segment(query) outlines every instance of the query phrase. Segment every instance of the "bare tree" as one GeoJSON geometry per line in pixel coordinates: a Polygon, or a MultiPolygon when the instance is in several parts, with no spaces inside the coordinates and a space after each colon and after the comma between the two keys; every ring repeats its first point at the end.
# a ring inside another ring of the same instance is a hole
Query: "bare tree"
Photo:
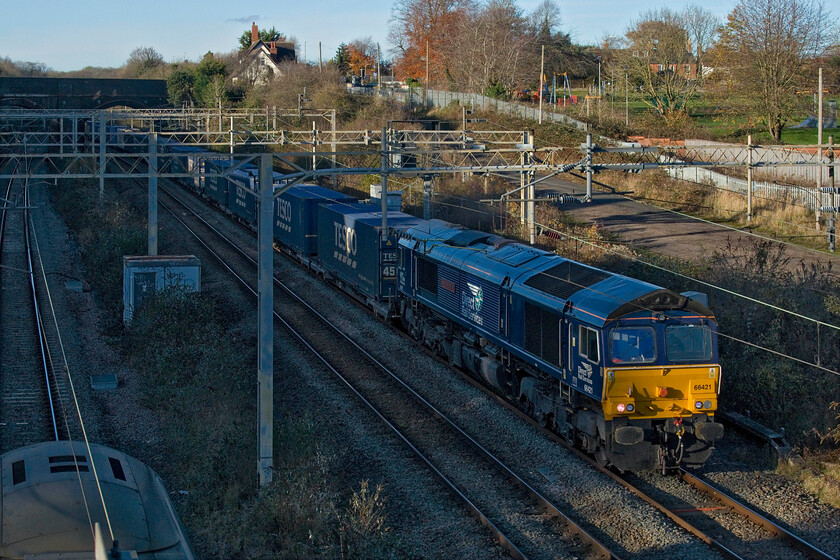
{"type": "Polygon", "coordinates": [[[797,108],[796,91],[805,83],[807,68],[806,62],[822,52],[835,21],[820,0],[740,0],[728,17],[721,34],[722,59],[728,68],[731,83],[751,96],[758,110],[764,115],[768,131],[776,141],[781,141],[781,131],[797,108]]]}
{"type": "Polygon", "coordinates": [[[470,17],[464,19],[458,32],[456,41],[452,43],[453,51],[450,74],[453,83],[468,90],[483,92],[491,85],[498,85],[508,89],[514,87],[517,77],[528,72],[528,68],[523,68],[523,62],[528,59],[532,38],[529,33],[527,22],[521,11],[512,0],[489,0],[485,6],[470,13],[470,17]]]}
{"type": "Polygon", "coordinates": [[[151,47],[138,47],[131,52],[124,66],[124,72],[126,76],[133,77],[139,77],[151,71],[164,64],[163,56],[151,47]]]}
{"type": "Polygon", "coordinates": [[[643,93],[642,99],[659,114],[667,118],[684,112],[691,97],[697,91],[698,85],[693,53],[688,49],[689,35],[681,14],[662,7],[662,9],[645,12],[631,26],[626,33],[626,50],[616,53],[612,61],[613,70],[618,74],[626,72],[643,93]]]}
{"type": "Polygon", "coordinates": [[[692,4],[684,8],[681,15],[696,61],[698,79],[702,80],[703,74],[703,64],[705,52],[713,45],[718,35],[718,31],[721,25],[720,19],[711,12],[699,6],[692,4]]]}
{"type": "Polygon", "coordinates": [[[540,41],[544,41],[546,38],[550,39],[561,25],[561,14],[560,9],[555,0],[542,0],[529,16],[529,22],[532,27],[534,36],[540,41]]]}

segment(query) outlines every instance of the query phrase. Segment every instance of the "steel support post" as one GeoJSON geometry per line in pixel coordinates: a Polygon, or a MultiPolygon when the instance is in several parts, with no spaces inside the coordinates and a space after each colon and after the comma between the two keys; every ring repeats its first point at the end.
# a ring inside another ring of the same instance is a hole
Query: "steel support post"
{"type": "Polygon", "coordinates": [[[431,200],[432,180],[432,176],[423,176],[423,219],[428,220],[432,219],[431,212],[431,200]]]}
{"type": "Polygon", "coordinates": [[[104,195],[104,182],[106,145],[106,121],[104,112],[100,111],[99,116],[99,167],[99,194],[101,199],[104,195]]]}
{"type": "Polygon", "coordinates": [[[388,129],[383,126],[381,140],[381,147],[382,151],[381,158],[381,189],[380,193],[382,218],[381,223],[382,230],[381,234],[381,238],[384,242],[387,238],[387,176],[388,162],[388,136],[387,138],[388,129]]]}
{"type": "MultiPolygon", "coordinates": [[[[526,193],[525,189],[527,182],[527,172],[524,170],[520,172],[520,188],[519,192],[521,201],[520,204],[520,225],[524,228],[526,223],[527,207],[525,192],[526,193]]],[[[520,163],[523,167],[526,163],[526,153],[523,151],[520,156],[520,163]]],[[[526,130],[523,134],[523,145],[528,145],[528,134],[526,130]]]]}
{"type": "Polygon", "coordinates": [[[73,127],[72,131],[73,135],[73,150],[74,152],[78,151],[78,118],[74,114],[73,119],[73,127]]]}
{"type": "Polygon", "coordinates": [[[262,153],[260,159],[260,176],[258,208],[259,215],[258,224],[258,319],[259,323],[258,336],[259,345],[258,382],[258,399],[259,415],[258,438],[258,464],[259,480],[261,487],[272,481],[273,467],[273,372],[274,350],[273,299],[273,188],[272,184],[273,158],[272,154],[262,153]]]}
{"type": "Polygon", "coordinates": [[[751,135],[748,135],[747,144],[747,220],[748,224],[752,219],[752,197],[753,185],[752,176],[753,152],[752,139],[751,135]]]}
{"type": "Polygon", "coordinates": [[[318,133],[315,120],[313,120],[312,123],[312,170],[314,171],[317,169],[316,154],[318,142],[318,133]]]}
{"type": "Polygon", "coordinates": [[[834,254],[836,246],[836,230],[838,222],[838,206],[840,206],[840,195],[837,193],[835,185],[835,177],[836,173],[835,166],[834,136],[829,134],[828,143],[828,165],[829,185],[832,193],[830,197],[834,211],[832,215],[832,225],[830,242],[829,247],[830,251],[834,254]]]}
{"type": "MultiPolygon", "coordinates": [[[[536,187],[534,182],[536,173],[533,170],[528,172],[528,180],[529,186],[527,192],[529,241],[531,245],[535,245],[536,239],[535,212],[536,187]]],[[[532,148],[527,157],[529,165],[535,164],[535,153],[533,150],[535,144],[534,137],[535,135],[532,129],[529,133],[529,143],[532,148]]]]}
{"type": "MultiPolygon", "coordinates": [[[[334,170],[337,166],[337,158],[336,154],[337,148],[336,135],[337,131],[336,126],[336,110],[332,108],[331,115],[331,150],[333,153],[331,157],[331,166],[334,170]]],[[[333,176],[333,185],[337,187],[338,178],[337,176],[333,176]]]]}
{"type": "Polygon", "coordinates": [[[593,170],[592,166],[593,152],[592,136],[589,132],[586,137],[586,200],[591,202],[592,196],[592,190],[593,170]]]}
{"type": "Polygon", "coordinates": [[[151,131],[148,135],[149,141],[148,147],[149,157],[148,169],[149,173],[148,190],[148,256],[154,256],[158,254],[158,179],[157,174],[158,168],[157,147],[158,149],[157,133],[151,131]]]}
{"type": "Polygon", "coordinates": [[[64,116],[60,117],[59,118],[59,153],[62,154],[64,153],[64,116]]]}

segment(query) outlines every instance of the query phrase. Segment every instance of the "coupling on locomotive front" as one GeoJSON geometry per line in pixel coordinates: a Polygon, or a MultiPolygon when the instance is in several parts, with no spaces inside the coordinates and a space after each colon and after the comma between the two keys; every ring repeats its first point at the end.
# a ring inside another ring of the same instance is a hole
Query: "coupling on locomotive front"
{"type": "Polygon", "coordinates": [[[477,374],[551,428],[598,459],[623,471],[666,470],[680,466],[700,466],[707,460],[724,429],[714,420],[721,380],[715,317],[696,294],[679,294],[648,283],[598,269],[493,235],[469,230],[434,219],[423,226],[409,229],[400,240],[399,290],[404,296],[402,314],[405,326],[412,335],[447,357],[452,363],[477,374]]]}

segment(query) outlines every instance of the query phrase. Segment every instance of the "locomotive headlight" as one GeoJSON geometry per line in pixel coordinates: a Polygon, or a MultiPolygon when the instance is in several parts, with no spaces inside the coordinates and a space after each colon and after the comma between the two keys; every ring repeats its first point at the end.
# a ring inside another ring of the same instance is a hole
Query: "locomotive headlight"
{"type": "Polygon", "coordinates": [[[625,412],[626,406],[625,408],[625,404],[621,403],[617,405],[617,410],[620,414],[621,413],[625,412]]]}
{"type": "Polygon", "coordinates": [[[626,411],[628,412],[632,412],[634,409],[634,405],[632,404],[627,404],[626,407],[626,411]]]}
{"type": "Polygon", "coordinates": [[[704,408],[709,409],[712,407],[712,403],[710,400],[706,400],[704,403],[704,408]]]}
{"type": "Polygon", "coordinates": [[[702,409],[704,405],[705,404],[701,401],[696,401],[695,404],[695,408],[698,409],[702,409]]]}

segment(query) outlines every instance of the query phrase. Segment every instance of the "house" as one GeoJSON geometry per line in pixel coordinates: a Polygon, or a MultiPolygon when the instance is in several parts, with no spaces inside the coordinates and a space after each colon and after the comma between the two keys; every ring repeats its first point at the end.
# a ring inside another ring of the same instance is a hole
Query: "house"
{"type": "Polygon", "coordinates": [[[280,41],[272,41],[266,42],[260,39],[258,26],[252,22],[251,39],[251,44],[249,48],[239,53],[238,66],[232,73],[232,82],[237,83],[244,82],[249,85],[265,84],[273,77],[283,75],[282,64],[289,62],[294,63],[296,59],[294,42],[280,41]]]}
{"type": "Polygon", "coordinates": [[[697,66],[695,63],[683,64],[677,64],[673,63],[669,64],[664,64],[650,63],[651,72],[663,74],[667,72],[676,74],[688,80],[697,80],[697,66]]]}

